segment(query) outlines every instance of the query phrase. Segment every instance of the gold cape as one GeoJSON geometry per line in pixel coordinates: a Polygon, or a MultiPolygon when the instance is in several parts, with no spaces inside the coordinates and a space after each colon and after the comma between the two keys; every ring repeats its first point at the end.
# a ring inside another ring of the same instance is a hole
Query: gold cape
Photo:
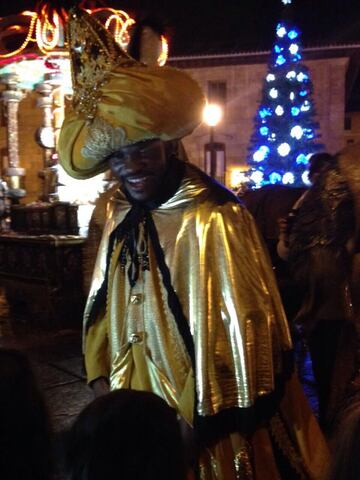
{"type": "MultiPolygon", "coordinates": [[[[250,407],[259,396],[269,393],[274,389],[274,376],[282,371],[281,352],[291,349],[290,335],[270,265],[252,217],[242,205],[234,201],[218,201],[215,194],[204,182],[197,170],[189,165],[180,187],[174,196],[151,213],[153,218],[171,275],[171,279],[189,323],[194,342],[197,368],[198,415],[212,415],[227,407],[250,407]]],[[[90,329],[86,339],[85,357],[89,381],[101,375],[110,376],[113,388],[125,385],[123,366],[134,335],[138,332],[145,339],[147,355],[176,395],[181,393],[188,378],[190,361],[166,300],[166,292],[150,245],[150,272],[144,272],[142,281],[131,289],[116,260],[121,245],[114,250],[111,263],[107,308],[103,313],[104,323],[99,319],[90,329]],[[136,295],[141,305],[132,303],[136,295]]],[[[85,313],[85,324],[104,277],[109,236],[131,208],[122,191],[117,190],[107,203],[106,221],[94,271],[91,289],[85,313]]]]}

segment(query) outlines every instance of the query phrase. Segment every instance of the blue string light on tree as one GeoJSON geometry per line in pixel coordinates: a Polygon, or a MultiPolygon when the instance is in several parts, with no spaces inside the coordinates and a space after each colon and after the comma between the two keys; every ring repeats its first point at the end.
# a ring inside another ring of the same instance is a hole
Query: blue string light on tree
{"type": "MultiPolygon", "coordinates": [[[[315,110],[312,96],[313,90],[309,70],[302,62],[301,32],[295,25],[286,20],[280,20],[276,27],[275,39],[268,65],[268,70],[264,79],[261,102],[254,120],[254,128],[249,147],[248,163],[250,167],[249,176],[256,187],[264,185],[281,183],[291,186],[301,186],[308,185],[308,160],[310,155],[324,148],[317,142],[319,126],[315,120],[315,110]]],[[[292,0],[282,0],[287,9],[292,0]]]]}

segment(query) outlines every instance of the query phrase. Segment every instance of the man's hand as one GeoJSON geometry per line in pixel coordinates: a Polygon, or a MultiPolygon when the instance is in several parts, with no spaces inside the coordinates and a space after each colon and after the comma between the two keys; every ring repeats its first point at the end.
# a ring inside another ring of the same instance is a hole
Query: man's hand
{"type": "Polygon", "coordinates": [[[96,398],[100,396],[105,395],[110,392],[110,388],[108,380],[104,377],[99,377],[90,383],[90,386],[94,393],[95,398],[96,398]]]}

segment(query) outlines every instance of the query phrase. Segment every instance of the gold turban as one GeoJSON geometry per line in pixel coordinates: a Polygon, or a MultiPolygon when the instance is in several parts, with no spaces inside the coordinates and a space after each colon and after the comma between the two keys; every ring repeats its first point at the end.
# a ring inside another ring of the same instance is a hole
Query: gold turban
{"type": "Polygon", "coordinates": [[[170,67],[146,66],[128,56],[104,27],[83,10],[73,10],[70,14],[68,25],[68,40],[71,58],[74,94],[72,107],[67,113],[60,133],[58,149],[60,162],[68,174],[76,178],[83,179],[91,177],[108,169],[107,157],[123,146],[150,139],[157,138],[165,141],[181,138],[190,133],[201,121],[204,98],[202,91],[196,81],[183,71],[170,67]]]}

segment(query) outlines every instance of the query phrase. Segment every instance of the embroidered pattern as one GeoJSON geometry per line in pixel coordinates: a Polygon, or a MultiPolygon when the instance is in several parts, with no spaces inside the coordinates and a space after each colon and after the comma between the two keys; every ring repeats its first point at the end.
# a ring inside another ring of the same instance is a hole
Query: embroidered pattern
{"type": "Polygon", "coordinates": [[[270,432],[274,440],[285,456],[289,461],[291,465],[299,475],[301,480],[305,480],[309,478],[309,474],[306,470],[306,466],[301,457],[298,453],[294,447],[294,444],[288,433],[280,415],[277,413],[271,418],[270,423],[270,432]]]}
{"type": "Polygon", "coordinates": [[[73,101],[73,105],[76,112],[83,114],[88,121],[92,121],[95,117],[98,102],[101,98],[101,88],[107,80],[110,72],[117,65],[129,66],[133,65],[137,62],[127,55],[116,42],[109,32],[98,22],[84,11],[77,9],[73,9],[70,14],[70,18],[68,24],[68,41],[72,63],[72,71],[74,91],[73,101]]]}
{"type": "Polygon", "coordinates": [[[250,457],[249,451],[249,447],[250,446],[246,445],[241,448],[241,450],[235,455],[234,460],[236,475],[236,480],[253,480],[253,470],[250,457]]]}
{"type": "Polygon", "coordinates": [[[88,129],[88,133],[84,145],[80,151],[84,158],[90,158],[95,160],[100,163],[102,161],[111,154],[115,152],[125,145],[129,144],[128,139],[127,141],[125,130],[119,126],[115,128],[99,117],[96,117],[88,129]]]}

